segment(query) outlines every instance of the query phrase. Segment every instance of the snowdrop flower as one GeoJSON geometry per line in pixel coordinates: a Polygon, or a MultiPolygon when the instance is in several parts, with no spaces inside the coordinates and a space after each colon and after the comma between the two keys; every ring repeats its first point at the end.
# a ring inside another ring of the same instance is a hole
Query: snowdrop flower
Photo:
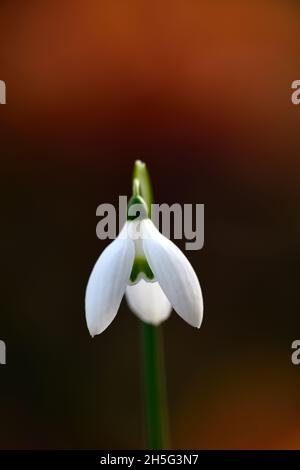
{"type": "Polygon", "coordinates": [[[148,216],[147,206],[141,196],[135,195],[129,203],[128,210],[128,218],[119,235],[102,253],[94,266],[87,285],[85,303],[87,325],[91,336],[99,334],[105,330],[116,316],[122,299],[125,293],[130,309],[144,322],[156,325],[167,319],[171,312],[172,307],[186,322],[195,327],[199,328],[202,322],[203,310],[203,303],[200,285],[197,277],[191,265],[181,250],[171,241],[160,233],[148,216]],[[139,217],[131,216],[132,207],[138,207],[139,217]]]}

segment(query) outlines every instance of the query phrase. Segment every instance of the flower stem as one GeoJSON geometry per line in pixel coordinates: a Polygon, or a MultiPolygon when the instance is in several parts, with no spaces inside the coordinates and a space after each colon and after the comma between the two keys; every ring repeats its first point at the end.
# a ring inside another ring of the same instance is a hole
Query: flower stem
{"type": "Polygon", "coordinates": [[[143,367],[144,385],[145,401],[145,406],[147,429],[148,448],[154,450],[160,450],[169,448],[169,440],[168,417],[165,373],[164,360],[162,326],[157,327],[146,323],[142,323],[142,329],[143,367]]]}
{"type": "MultiPolygon", "coordinates": [[[[158,450],[169,448],[168,409],[167,402],[165,370],[163,344],[162,327],[157,327],[146,323],[142,323],[142,344],[143,368],[145,403],[145,410],[146,416],[148,445],[149,449],[158,450]]],[[[141,195],[147,206],[148,216],[151,217],[151,206],[153,202],[153,196],[150,178],[146,165],[138,159],[134,164],[133,177],[133,194],[138,193],[141,195]]]]}

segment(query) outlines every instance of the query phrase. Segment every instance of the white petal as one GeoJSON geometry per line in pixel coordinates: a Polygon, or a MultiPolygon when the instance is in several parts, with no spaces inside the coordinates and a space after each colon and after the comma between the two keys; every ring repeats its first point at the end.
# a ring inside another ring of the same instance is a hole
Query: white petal
{"type": "Polygon", "coordinates": [[[114,319],[118,310],[128,282],[133,264],[134,256],[134,243],[131,239],[127,237],[127,225],[126,223],[119,235],[102,253],[94,266],[87,285],[85,302],[86,312],[86,319],[89,331],[92,336],[99,334],[105,330],[114,319]]]}
{"type": "Polygon", "coordinates": [[[180,249],[172,242],[161,234],[156,228],[150,219],[146,219],[142,223],[143,248],[149,265],[162,289],[171,303],[175,311],[186,321],[193,326],[199,328],[201,324],[203,315],[203,303],[201,290],[199,282],[195,272],[187,259],[180,249]]]}
{"type": "Polygon", "coordinates": [[[157,282],[147,282],[142,278],[137,284],[127,286],[126,291],[126,298],[130,308],[142,321],[155,325],[159,324],[168,318],[172,310],[172,306],[157,282]]]}

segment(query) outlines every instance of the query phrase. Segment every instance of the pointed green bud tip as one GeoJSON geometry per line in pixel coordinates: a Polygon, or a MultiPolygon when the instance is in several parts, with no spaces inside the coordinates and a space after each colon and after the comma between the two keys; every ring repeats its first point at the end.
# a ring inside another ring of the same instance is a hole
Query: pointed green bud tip
{"type": "Polygon", "coordinates": [[[134,166],[134,171],[145,170],[146,166],[146,164],[142,161],[138,159],[138,160],[135,161],[134,166]]]}

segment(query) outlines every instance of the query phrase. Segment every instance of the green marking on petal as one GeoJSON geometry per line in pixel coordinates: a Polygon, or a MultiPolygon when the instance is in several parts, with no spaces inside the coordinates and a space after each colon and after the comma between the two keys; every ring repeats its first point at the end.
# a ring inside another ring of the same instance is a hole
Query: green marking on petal
{"type": "Polygon", "coordinates": [[[148,217],[148,213],[147,206],[144,200],[141,196],[137,195],[133,195],[130,199],[128,203],[127,210],[127,220],[131,220],[130,221],[138,219],[140,220],[144,219],[148,217]]]}
{"type": "Polygon", "coordinates": [[[141,257],[136,257],[134,261],[134,262],[130,277],[130,281],[133,283],[137,281],[137,280],[141,274],[144,274],[144,277],[150,281],[153,281],[155,277],[146,259],[141,257]]]}

